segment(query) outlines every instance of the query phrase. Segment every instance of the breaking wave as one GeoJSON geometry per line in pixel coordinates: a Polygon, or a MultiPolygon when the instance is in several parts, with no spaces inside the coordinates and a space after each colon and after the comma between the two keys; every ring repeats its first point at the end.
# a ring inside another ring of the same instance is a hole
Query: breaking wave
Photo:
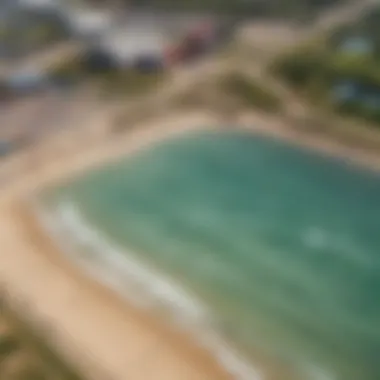
{"type": "Polygon", "coordinates": [[[163,276],[148,264],[136,259],[134,252],[129,252],[124,248],[119,247],[93,226],[87,222],[74,203],[69,200],[61,200],[53,212],[43,205],[36,205],[36,212],[44,228],[55,237],[57,242],[62,246],[64,252],[72,261],[86,272],[138,306],[146,308],[154,307],[168,315],[175,324],[183,329],[194,332],[197,342],[213,353],[221,365],[238,380],[264,380],[263,373],[248,363],[223,337],[221,331],[214,327],[219,323],[212,318],[212,313],[193,295],[171,280],[169,276],[163,276]]]}

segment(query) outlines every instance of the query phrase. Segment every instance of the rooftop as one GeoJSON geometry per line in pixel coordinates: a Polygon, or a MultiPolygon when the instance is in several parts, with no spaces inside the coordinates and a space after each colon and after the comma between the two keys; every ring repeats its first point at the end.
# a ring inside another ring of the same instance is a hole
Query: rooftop
{"type": "Polygon", "coordinates": [[[124,62],[135,59],[138,55],[145,54],[159,54],[163,52],[168,41],[168,36],[161,30],[152,25],[146,25],[135,23],[130,23],[124,27],[111,32],[104,36],[100,42],[100,46],[123,63],[124,62]]]}
{"type": "Polygon", "coordinates": [[[100,10],[84,9],[67,9],[64,13],[69,26],[74,34],[81,36],[96,35],[101,35],[107,32],[109,28],[111,28],[113,24],[113,18],[111,13],[104,11],[100,10]]]}

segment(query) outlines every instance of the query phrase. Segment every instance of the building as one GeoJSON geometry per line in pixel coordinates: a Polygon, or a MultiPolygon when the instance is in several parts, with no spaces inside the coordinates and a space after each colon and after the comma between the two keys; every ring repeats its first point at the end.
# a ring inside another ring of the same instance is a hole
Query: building
{"type": "Polygon", "coordinates": [[[333,87],[332,92],[332,96],[335,102],[340,103],[350,102],[356,100],[359,94],[359,89],[356,83],[346,80],[348,81],[342,81],[334,86],[333,87]]]}
{"type": "Polygon", "coordinates": [[[8,90],[11,96],[23,96],[31,94],[48,89],[50,85],[50,81],[48,75],[44,71],[34,68],[24,68],[4,79],[4,85],[8,90]]]}
{"type": "Polygon", "coordinates": [[[372,55],[375,49],[374,43],[368,38],[357,36],[353,36],[355,37],[350,37],[343,40],[340,44],[338,48],[339,52],[348,54],[363,55],[372,55]]]}
{"type": "Polygon", "coordinates": [[[158,30],[147,28],[142,28],[131,25],[108,36],[101,41],[101,46],[115,58],[120,66],[130,66],[138,59],[143,56],[149,56],[158,58],[163,57],[167,42],[165,36],[158,30]]]}
{"type": "Polygon", "coordinates": [[[352,81],[347,80],[339,83],[334,86],[332,90],[332,96],[335,103],[340,106],[350,106],[356,108],[364,109],[375,112],[380,113],[380,87],[373,85],[366,85],[352,81]]]}
{"type": "Polygon", "coordinates": [[[113,26],[113,18],[111,13],[103,10],[91,9],[82,9],[69,8],[62,10],[62,15],[72,35],[72,37],[80,39],[90,43],[94,40],[98,40],[108,32],[113,26]]]}
{"type": "Polygon", "coordinates": [[[109,28],[105,33],[100,35],[90,43],[86,57],[86,62],[96,63],[102,66],[107,67],[111,66],[121,69],[125,69],[134,67],[149,71],[150,69],[157,68],[164,65],[165,59],[165,52],[169,42],[169,38],[162,29],[144,19],[132,17],[123,25],[118,25],[114,28],[109,28]]]}
{"type": "Polygon", "coordinates": [[[42,11],[47,10],[55,10],[61,8],[63,5],[62,1],[58,0],[18,0],[14,1],[17,2],[19,8],[30,9],[38,10],[42,11]]]}
{"type": "Polygon", "coordinates": [[[30,29],[30,24],[35,25],[35,20],[38,22],[49,22],[49,20],[56,23],[60,22],[72,37],[79,38],[86,38],[98,35],[104,34],[113,22],[111,12],[106,10],[75,6],[66,0],[13,0],[14,1],[2,9],[0,5],[1,16],[6,13],[6,16],[3,17],[7,24],[20,29],[27,27],[30,29]]]}
{"type": "Polygon", "coordinates": [[[211,17],[205,15],[157,12],[141,11],[133,11],[125,15],[121,13],[119,18],[112,18],[108,26],[91,41],[91,54],[99,57],[103,55],[101,61],[106,62],[105,56],[108,56],[115,66],[122,68],[135,67],[147,71],[160,69],[171,63],[180,61],[185,50],[207,50],[216,39],[216,21],[211,17]]]}
{"type": "Polygon", "coordinates": [[[209,20],[205,20],[201,22],[196,22],[187,29],[184,35],[168,53],[168,60],[173,63],[187,61],[199,58],[199,57],[217,47],[218,43],[220,39],[219,30],[215,22],[209,20]]]}

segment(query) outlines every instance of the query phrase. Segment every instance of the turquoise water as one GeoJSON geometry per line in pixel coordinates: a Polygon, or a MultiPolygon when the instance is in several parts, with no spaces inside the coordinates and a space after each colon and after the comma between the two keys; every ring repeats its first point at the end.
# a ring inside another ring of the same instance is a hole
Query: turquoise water
{"type": "Polygon", "coordinates": [[[90,173],[59,189],[54,195],[54,201],[72,201],[85,219],[111,240],[149,262],[163,274],[168,274],[186,289],[190,289],[212,312],[225,336],[251,360],[271,368],[270,379],[294,379],[380,380],[380,177],[346,165],[342,162],[307,152],[281,142],[238,132],[200,132],[176,139],[171,139],[133,157],[90,173]],[[295,372],[288,376],[283,367],[295,372]]]}

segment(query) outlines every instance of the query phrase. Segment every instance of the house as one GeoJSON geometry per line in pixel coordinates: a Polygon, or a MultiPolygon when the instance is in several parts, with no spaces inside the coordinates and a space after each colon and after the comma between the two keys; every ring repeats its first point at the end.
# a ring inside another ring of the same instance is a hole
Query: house
{"type": "Polygon", "coordinates": [[[351,106],[372,111],[380,112],[380,87],[373,85],[366,85],[352,81],[347,80],[339,83],[334,86],[332,92],[332,96],[335,103],[340,106],[351,106]]]}
{"type": "Polygon", "coordinates": [[[153,55],[148,55],[144,56],[141,56],[137,58],[134,64],[134,68],[140,72],[143,73],[156,73],[162,71],[164,68],[166,63],[164,57],[157,57],[153,55]]]}
{"type": "Polygon", "coordinates": [[[93,47],[88,49],[83,56],[82,60],[82,64],[85,70],[85,71],[96,74],[97,73],[107,72],[111,70],[117,69],[118,67],[117,63],[113,56],[105,50],[98,46],[93,47]]]}
{"type": "Polygon", "coordinates": [[[91,9],[70,9],[68,8],[62,11],[62,15],[73,37],[81,39],[85,41],[91,42],[104,36],[113,25],[113,18],[110,12],[107,12],[103,10],[91,9]]]}
{"type": "Polygon", "coordinates": [[[332,95],[335,102],[340,103],[349,102],[357,100],[357,98],[359,94],[359,88],[357,84],[351,81],[346,80],[348,81],[343,81],[338,83],[333,87],[332,91],[332,95]]]}
{"type": "Polygon", "coordinates": [[[47,10],[54,10],[59,8],[63,6],[63,2],[59,0],[16,0],[15,2],[17,3],[19,8],[29,9],[33,9],[42,11],[47,10]]]}
{"type": "Polygon", "coordinates": [[[102,51],[103,57],[108,56],[110,61],[118,68],[130,68],[140,64],[142,60],[146,63],[147,61],[154,62],[164,62],[165,51],[167,43],[166,37],[160,30],[148,25],[139,25],[134,22],[130,22],[126,26],[113,30],[99,39],[92,49],[92,51],[96,50],[99,57],[102,51]]]}
{"type": "MultiPolygon", "coordinates": [[[[59,23],[61,27],[68,31],[72,37],[81,38],[86,38],[98,35],[103,33],[111,26],[112,22],[111,12],[104,9],[98,9],[74,6],[66,0],[13,0],[13,5],[7,7],[7,14],[12,15],[12,17],[7,16],[7,20],[12,19],[13,24],[16,22],[20,28],[24,27],[35,19],[38,21],[42,21],[59,23]]],[[[1,7],[0,8],[1,12],[4,13],[1,7]]]]}
{"type": "Polygon", "coordinates": [[[363,55],[369,55],[373,53],[375,49],[374,43],[372,42],[370,38],[367,38],[359,36],[353,36],[343,40],[338,47],[338,51],[342,53],[350,54],[363,55]]]}
{"type": "Polygon", "coordinates": [[[33,68],[24,68],[4,79],[4,85],[12,96],[23,96],[31,94],[48,89],[50,85],[50,81],[48,75],[41,70],[33,68]]]}

